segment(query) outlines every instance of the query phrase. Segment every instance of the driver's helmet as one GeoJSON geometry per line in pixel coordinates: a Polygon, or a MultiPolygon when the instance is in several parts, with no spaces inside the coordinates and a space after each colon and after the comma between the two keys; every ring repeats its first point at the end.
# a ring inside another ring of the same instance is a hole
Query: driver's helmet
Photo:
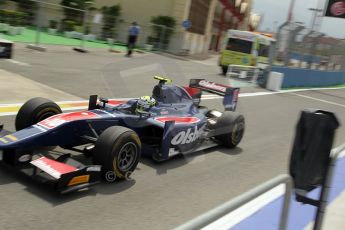
{"type": "Polygon", "coordinates": [[[149,96],[144,96],[140,97],[137,103],[136,112],[137,113],[145,113],[149,112],[152,107],[156,105],[156,101],[153,97],[149,96]]]}

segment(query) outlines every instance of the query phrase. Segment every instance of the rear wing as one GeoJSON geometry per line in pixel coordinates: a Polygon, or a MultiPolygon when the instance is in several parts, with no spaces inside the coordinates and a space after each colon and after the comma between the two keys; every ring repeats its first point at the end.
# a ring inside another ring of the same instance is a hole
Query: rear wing
{"type": "Polygon", "coordinates": [[[223,105],[224,105],[226,111],[235,111],[236,109],[238,99],[239,91],[240,93],[240,88],[234,88],[230,86],[216,83],[203,79],[191,79],[190,82],[189,87],[200,89],[202,91],[208,92],[214,94],[224,97],[223,101],[223,105]]]}

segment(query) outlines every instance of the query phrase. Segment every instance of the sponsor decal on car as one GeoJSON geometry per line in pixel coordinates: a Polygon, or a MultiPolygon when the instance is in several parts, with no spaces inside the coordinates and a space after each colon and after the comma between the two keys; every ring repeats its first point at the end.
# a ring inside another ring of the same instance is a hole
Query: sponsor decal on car
{"type": "Polygon", "coordinates": [[[168,115],[169,113],[169,111],[163,110],[161,110],[160,113],[162,115],[168,115]]]}
{"type": "Polygon", "coordinates": [[[220,91],[225,93],[227,88],[227,86],[211,82],[210,82],[206,80],[201,80],[199,83],[200,86],[210,89],[220,91]]]}
{"type": "Polygon", "coordinates": [[[101,171],[101,167],[99,166],[93,166],[89,167],[85,170],[88,172],[100,172],[101,171]]]}
{"type": "Polygon", "coordinates": [[[17,137],[16,137],[12,135],[5,135],[7,136],[3,136],[8,140],[13,141],[17,141],[18,140],[17,137]]]}
{"type": "Polygon", "coordinates": [[[202,129],[198,130],[198,128],[196,125],[194,128],[190,128],[185,131],[182,131],[177,134],[172,138],[171,143],[173,145],[182,145],[191,143],[195,141],[199,138],[202,133],[202,129]]]}
{"type": "Polygon", "coordinates": [[[9,141],[5,140],[7,139],[1,138],[0,137],[0,142],[7,144],[9,141]]]}
{"type": "Polygon", "coordinates": [[[170,148],[169,151],[169,157],[174,156],[180,153],[179,151],[178,151],[174,148],[170,148]]]}
{"type": "Polygon", "coordinates": [[[97,118],[101,117],[97,114],[90,111],[81,111],[79,112],[74,112],[61,114],[55,115],[44,120],[38,123],[38,125],[45,128],[50,129],[57,127],[65,123],[72,121],[97,118]]]}
{"type": "Polygon", "coordinates": [[[40,158],[35,160],[30,162],[30,163],[48,174],[57,179],[59,179],[60,178],[62,174],[64,174],[75,171],[76,169],[75,167],[50,159],[46,157],[42,157],[40,158]]]}
{"type": "Polygon", "coordinates": [[[74,177],[69,181],[68,186],[72,186],[75,185],[89,182],[90,175],[80,175],[82,176],[78,176],[74,177]]]}

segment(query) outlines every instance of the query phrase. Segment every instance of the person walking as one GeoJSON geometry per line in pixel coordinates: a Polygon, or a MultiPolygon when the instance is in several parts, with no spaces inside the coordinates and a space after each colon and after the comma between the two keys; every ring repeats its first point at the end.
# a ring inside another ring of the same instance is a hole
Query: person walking
{"type": "Polygon", "coordinates": [[[136,22],[133,22],[131,26],[129,27],[128,36],[128,40],[127,49],[128,51],[126,56],[129,57],[132,55],[132,52],[135,46],[135,44],[139,35],[140,31],[140,28],[136,22]]]}

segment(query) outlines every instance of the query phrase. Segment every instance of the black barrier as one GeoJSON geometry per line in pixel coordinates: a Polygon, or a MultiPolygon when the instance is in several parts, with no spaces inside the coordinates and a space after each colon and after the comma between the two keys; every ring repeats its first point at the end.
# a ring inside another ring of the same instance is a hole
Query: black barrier
{"type": "Polygon", "coordinates": [[[335,115],[331,112],[320,110],[303,110],[296,128],[296,134],[290,160],[290,174],[294,181],[294,186],[296,194],[296,200],[300,202],[318,207],[318,209],[314,229],[318,229],[322,220],[319,218],[324,215],[319,214],[324,212],[325,207],[324,205],[327,201],[327,196],[324,195],[326,190],[329,187],[327,179],[329,173],[332,160],[330,155],[336,130],[340,125],[335,115]],[[312,199],[307,197],[307,193],[320,186],[322,188],[319,200],[312,199]]]}
{"type": "Polygon", "coordinates": [[[5,58],[9,59],[12,58],[12,54],[13,44],[12,42],[6,40],[0,39],[0,58],[5,58]]]}
{"type": "Polygon", "coordinates": [[[332,148],[335,131],[338,128],[339,124],[334,114],[330,112],[320,110],[312,111],[304,110],[306,111],[302,111],[301,116],[296,128],[296,133],[290,161],[290,173],[294,180],[295,188],[307,191],[311,191],[318,186],[321,186],[326,174],[329,162],[329,156],[332,148]]]}

